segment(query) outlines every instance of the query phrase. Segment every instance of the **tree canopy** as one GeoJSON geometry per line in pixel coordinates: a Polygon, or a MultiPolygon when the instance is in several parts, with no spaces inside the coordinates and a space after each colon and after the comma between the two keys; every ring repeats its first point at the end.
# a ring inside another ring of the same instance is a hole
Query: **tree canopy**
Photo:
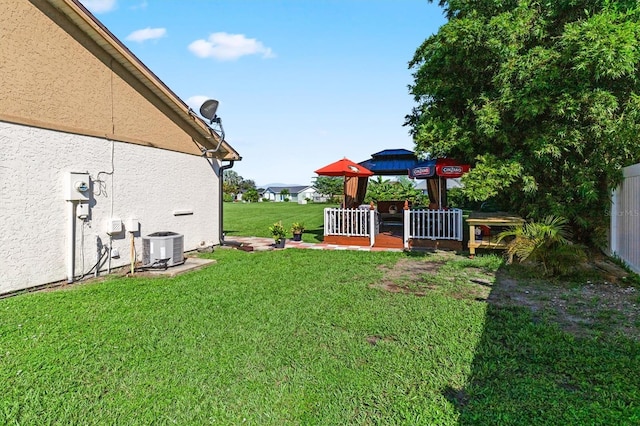
{"type": "Polygon", "coordinates": [[[254,181],[252,180],[245,179],[241,176],[234,170],[224,170],[223,189],[223,193],[235,197],[235,195],[242,191],[246,191],[250,189],[255,189],[256,187],[254,181]]]}
{"type": "Polygon", "coordinates": [[[327,196],[332,199],[338,196],[343,194],[344,190],[344,178],[342,177],[319,176],[314,178],[315,180],[313,187],[317,192],[323,195],[327,196]]]}
{"type": "Polygon", "coordinates": [[[367,192],[365,198],[365,202],[376,201],[386,201],[401,200],[399,201],[409,200],[415,203],[419,204],[424,202],[424,197],[421,190],[416,189],[412,181],[406,177],[399,177],[397,181],[386,180],[382,176],[378,176],[374,179],[370,178],[368,183],[367,192]]]}
{"type": "Polygon", "coordinates": [[[640,8],[636,1],[578,0],[461,0],[440,2],[449,21],[419,47],[409,64],[414,73],[414,82],[409,89],[417,104],[407,119],[418,153],[452,157],[472,164],[474,169],[463,179],[465,196],[474,201],[494,199],[501,205],[530,218],[540,218],[550,214],[568,217],[582,240],[589,234],[584,231],[605,228],[610,201],[610,192],[620,181],[622,167],[640,161],[640,8]]]}

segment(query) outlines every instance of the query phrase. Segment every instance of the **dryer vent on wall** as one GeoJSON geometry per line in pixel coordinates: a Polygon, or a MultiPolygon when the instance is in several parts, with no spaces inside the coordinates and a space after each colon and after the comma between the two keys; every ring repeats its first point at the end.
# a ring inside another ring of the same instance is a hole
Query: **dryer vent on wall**
{"type": "Polygon", "coordinates": [[[143,246],[142,262],[144,266],[170,267],[184,263],[184,235],[173,232],[156,232],[142,238],[143,246]]]}

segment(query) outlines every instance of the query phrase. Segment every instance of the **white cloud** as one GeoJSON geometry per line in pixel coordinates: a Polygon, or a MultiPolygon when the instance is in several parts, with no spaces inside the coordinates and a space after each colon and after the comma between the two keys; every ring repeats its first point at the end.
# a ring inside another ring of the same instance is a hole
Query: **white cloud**
{"type": "Polygon", "coordinates": [[[127,36],[125,40],[128,40],[142,43],[147,40],[162,38],[166,35],[166,28],[146,28],[144,29],[137,30],[127,36]]]}
{"type": "Polygon", "coordinates": [[[187,105],[196,112],[199,113],[199,112],[201,105],[207,100],[212,98],[210,97],[201,95],[197,95],[191,97],[186,100],[187,105]]]}
{"type": "Polygon", "coordinates": [[[135,10],[146,9],[148,6],[148,2],[145,0],[143,0],[140,4],[131,6],[130,8],[131,10],[135,10]]]}
{"type": "Polygon", "coordinates": [[[223,61],[235,60],[243,56],[261,54],[263,58],[271,58],[275,57],[271,49],[266,47],[259,41],[255,39],[249,38],[242,34],[229,34],[224,32],[212,33],[207,40],[200,39],[193,42],[188,46],[189,50],[197,56],[203,58],[211,57],[223,61]]]}
{"type": "Polygon", "coordinates": [[[93,13],[102,13],[111,11],[116,8],[116,0],[81,0],[82,4],[93,13]]]}

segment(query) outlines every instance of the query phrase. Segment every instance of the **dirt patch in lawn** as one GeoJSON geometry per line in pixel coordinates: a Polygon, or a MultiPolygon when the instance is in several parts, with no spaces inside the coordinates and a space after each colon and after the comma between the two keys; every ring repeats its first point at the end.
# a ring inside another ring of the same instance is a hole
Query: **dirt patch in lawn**
{"type": "Polygon", "coordinates": [[[424,296],[426,291],[437,288],[427,280],[426,277],[436,275],[443,262],[419,260],[410,258],[402,258],[396,264],[391,267],[380,267],[384,272],[384,279],[379,283],[371,286],[380,289],[394,293],[401,293],[412,294],[418,296],[424,296]]]}
{"type": "Polygon", "coordinates": [[[496,272],[465,263],[465,267],[453,269],[446,267],[450,263],[467,259],[453,254],[445,256],[402,258],[395,265],[383,268],[384,278],[372,287],[390,292],[424,296],[434,291],[458,299],[491,304],[498,307],[524,307],[532,310],[534,321],[547,321],[555,323],[562,329],[579,337],[609,335],[622,335],[640,341],[640,288],[628,272],[603,257],[588,263],[580,275],[567,280],[531,278],[521,269],[505,267],[496,272]]]}
{"type": "Polygon", "coordinates": [[[635,286],[625,284],[623,281],[610,281],[599,279],[590,280],[580,283],[570,283],[559,281],[546,281],[527,279],[515,279],[500,272],[498,279],[499,284],[495,287],[488,300],[496,306],[523,306],[529,308],[534,314],[534,320],[545,320],[555,322],[564,330],[578,336],[620,335],[640,340],[640,293],[635,286]]]}

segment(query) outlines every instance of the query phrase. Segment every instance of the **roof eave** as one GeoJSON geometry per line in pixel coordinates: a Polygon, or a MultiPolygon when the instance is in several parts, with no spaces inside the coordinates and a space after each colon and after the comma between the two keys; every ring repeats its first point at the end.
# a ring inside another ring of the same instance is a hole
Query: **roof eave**
{"type": "MultiPolygon", "coordinates": [[[[219,136],[214,132],[213,138],[209,126],[200,117],[148,68],[116,37],[101,23],[77,0],[47,0],[58,9],[146,87],[161,100],[193,129],[192,139],[205,149],[212,150],[218,146],[219,136]]],[[[222,160],[238,161],[242,158],[236,150],[231,147],[226,141],[222,141],[218,150],[211,155],[222,160]]]]}

